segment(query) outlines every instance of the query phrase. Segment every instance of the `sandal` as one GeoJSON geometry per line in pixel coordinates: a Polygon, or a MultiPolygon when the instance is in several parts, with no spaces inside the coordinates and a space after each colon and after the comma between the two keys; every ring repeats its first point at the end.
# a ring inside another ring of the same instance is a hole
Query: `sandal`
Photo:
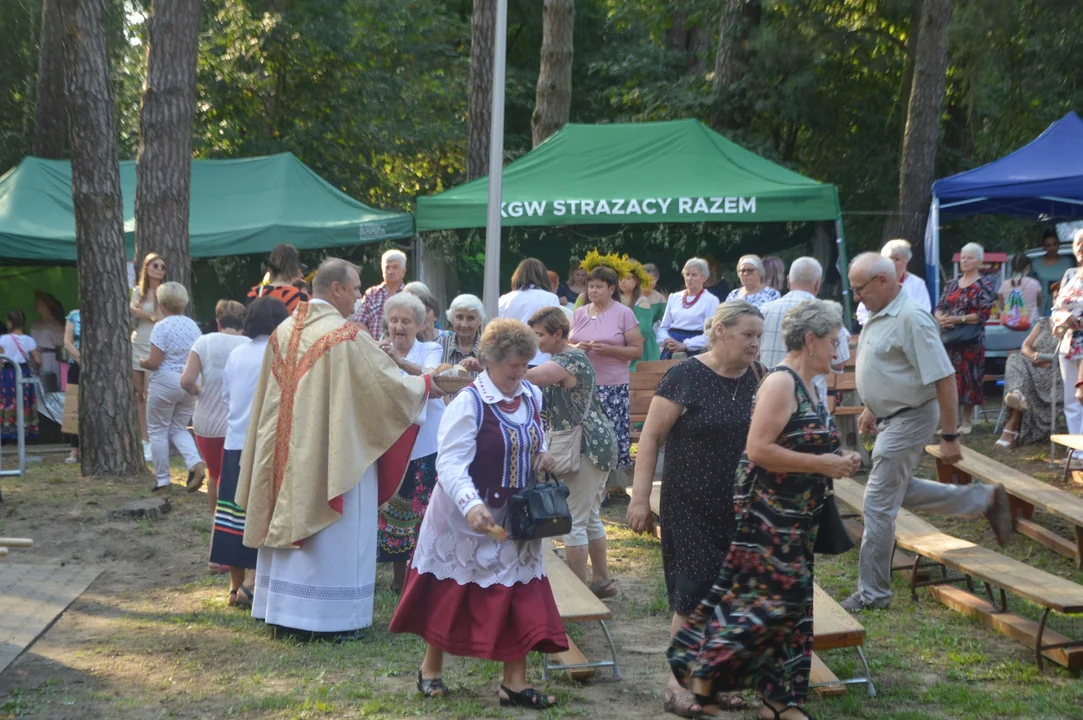
{"type": "Polygon", "coordinates": [[[1006,440],[1002,437],[996,441],[995,446],[1002,448],[1010,448],[1014,447],[1018,433],[1019,432],[1015,431],[1004,429],[1001,434],[1010,436],[1011,440],[1006,440]]]}
{"type": "Polygon", "coordinates": [[[618,593],[614,579],[610,579],[604,583],[597,583],[593,582],[589,583],[588,587],[595,596],[600,599],[604,599],[616,597],[618,593]]]}
{"type": "Polygon", "coordinates": [[[499,702],[501,707],[517,707],[538,710],[543,710],[556,704],[555,701],[550,701],[548,697],[538,693],[536,689],[532,688],[527,688],[522,691],[517,693],[512,691],[502,684],[499,689],[509,697],[505,698],[500,696],[499,702]]]}
{"type": "Polygon", "coordinates": [[[430,679],[424,679],[422,676],[422,671],[419,667],[417,678],[417,689],[425,698],[436,698],[449,697],[451,694],[449,689],[443,682],[441,677],[430,679]]]}
{"type": "Polygon", "coordinates": [[[720,692],[716,694],[715,699],[719,707],[729,712],[734,712],[746,709],[746,703],[740,692],[720,692]]]}
{"type": "Polygon", "coordinates": [[[193,493],[199,490],[203,485],[206,475],[206,466],[202,461],[198,463],[189,471],[186,486],[188,492],[193,493]]]}
{"type": "MultiPolygon", "coordinates": [[[[704,712],[703,706],[690,691],[681,688],[678,692],[667,686],[663,708],[665,712],[685,718],[694,718],[713,717],[713,715],[704,712]],[[701,709],[696,710],[692,709],[697,706],[701,709]]],[[[710,698],[706,699],[710,702],[710,698]]]]}
{"type": "Polygon", "coordinates": [[[230,592],[233,600],[233,607],[251,608],[254,597],[252,591],[242,584],[235,590],[230,592]]]}

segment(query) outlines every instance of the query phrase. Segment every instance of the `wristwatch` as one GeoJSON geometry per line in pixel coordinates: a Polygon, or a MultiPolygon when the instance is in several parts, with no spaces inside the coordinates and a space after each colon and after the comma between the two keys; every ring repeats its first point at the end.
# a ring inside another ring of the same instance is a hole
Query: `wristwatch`
{"type": "Polygon", "coordinates": [[[956,433],[944,433],[940,435],[940,436],[943,441],[949,441],[949,442],[958,440],[960,434],[956,433]]]}

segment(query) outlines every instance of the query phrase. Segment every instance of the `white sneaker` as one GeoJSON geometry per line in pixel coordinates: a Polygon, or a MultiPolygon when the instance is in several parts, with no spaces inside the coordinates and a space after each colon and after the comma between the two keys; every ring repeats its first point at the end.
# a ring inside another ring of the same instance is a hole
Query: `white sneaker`
{"type": "Polygon", "coordinates": [[[153,459],[151,444],[147,441],[143,441],[142,443],[144,459],[145,462],[151,462],[153,459]]]}

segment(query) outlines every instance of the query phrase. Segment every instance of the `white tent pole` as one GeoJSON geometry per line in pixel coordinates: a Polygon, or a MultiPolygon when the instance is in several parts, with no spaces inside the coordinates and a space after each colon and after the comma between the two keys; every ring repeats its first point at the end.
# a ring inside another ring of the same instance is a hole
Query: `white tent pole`
{"type": "Polygon", "coordinates": [[[486,229],[483,298],[486,313],[489,318],[497,317],[498,308],[501,237],[502,167],[503,156],[506,55],[507,0],[497,0],[494,47],[490,141],[488,207],[486,229]]]}
{"type": "Polygon", "coordinates": [[[926,285],[931,299],[931,303],[934,309],[939,301],[939,257],[940,253],[939,242],[939,212],[940,206],[937,196],[933,195],[927,220],[927,225],[925,233],[925,253],[926,285]]]}

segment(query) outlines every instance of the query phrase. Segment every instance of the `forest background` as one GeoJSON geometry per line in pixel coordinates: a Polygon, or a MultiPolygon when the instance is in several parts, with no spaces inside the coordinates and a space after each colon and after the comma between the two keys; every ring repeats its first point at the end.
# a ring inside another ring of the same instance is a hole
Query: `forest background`
{"type": "MultiPolygon", "coordinates": [[[[1026,143],[1071,109],[1083,107],[1083,18],[1074,0],[812,0],[772,1],[722,0],[509,0],[505,157],[508,162],[530,150],[543,39],[543,5],[574,6],[569,121],[585,123],[632,122],[693,117],[772,161],[839,187],[850,254],[878,247],[884,237],[899,234],[901,163],[911,93],[943,94],[935,120],[934,179],[988,162],[1026,143]],[[917,42],[921,16],[932,4],[948,10],[941,46],[946,60],[943,91],[913,68],[938,47],[917,42]]],[[[471,73],[471,53],[491,52],[476,24],[496,4],[486,0],[203,0],[200,15],[192,155],[203,158],[232,158],[290,151],[338,188],[375,207],[412,211],[417,196],[439,192],[487,171],[468,160],[489,129],[469,133],[470,96],[485,73],[471,73]]],[[[505,231],[505,260],[536,253],[562,274],[567,257],[595,247],[616,248],[659,263],[671,287],[682,259],[697,253],[719,257],[728,269],[742,249],[753,247],[761,253],[807,247],[813,228],[798,225],[642,225],[505,231]]],[[[5,0],[0,30],[0,172],[34,151],[42,0],[5,0]]],[[[120,159],[135,159],[139,145],[139,112],[145,72],[149,0],[108,0],[107,27],[120,159]]],[[[991,249],[1019,249],[1037,241],[1039,227],[998,216],[958,220],[943,231],[944,258],[972,239],[991,249]]],[[[480,291],[481,232],[426,234],[426,244],[451,258],[463,290],[480,291]]],[[[206,263],[222,280],[257,271],[259,259],[237,258],[206,263]]]]}

